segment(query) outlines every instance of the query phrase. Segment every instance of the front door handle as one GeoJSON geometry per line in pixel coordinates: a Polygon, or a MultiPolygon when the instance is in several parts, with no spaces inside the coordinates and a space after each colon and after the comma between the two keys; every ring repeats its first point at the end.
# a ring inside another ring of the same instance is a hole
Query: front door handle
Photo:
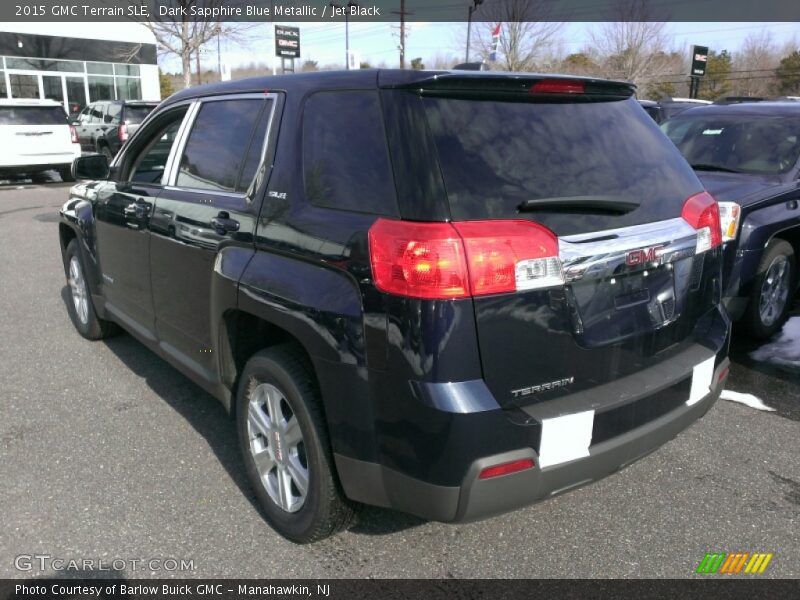
{"type": "Polygon", "coordinates": [[[218,234],[223,235],[227,233],[235,232],[239,230],[240,225],[239,221],[232,219],[227,211],[220,211],[216,217],[212,218],[211,223],[218,234]]]}

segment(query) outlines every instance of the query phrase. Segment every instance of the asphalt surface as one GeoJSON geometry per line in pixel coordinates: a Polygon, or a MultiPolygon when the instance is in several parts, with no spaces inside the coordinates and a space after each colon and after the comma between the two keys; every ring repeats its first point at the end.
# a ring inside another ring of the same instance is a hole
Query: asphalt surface
{"type": "MultiPolygon", "coordinates": [[[[53,576],[53,570],[16,570],[15,556],[40,555],[66,559],[184,559],[193,561],[193,571],[154,571],[141,562],[113,574],[122,577],[691,577],[705,552],[774,552],[774,557],[763,577],[800,577],[800,373],[772,368],[748,358],[752,345],[735,343],[729,389],[754,394],[778,411],[766,412],[720,400],[705,418],[658,451],[610,478],[532,507],[478,523],[461,525],[431,523],[390,511],[366,508],[353,529],[315,545],[297,547],[281,538],[263,521],[244,475],[233,424],[217,402],[126,334],[96,344],[83,340],[71,327],[65,305],[67,295],[57,236],[57,209],[66,198],[68,186],[56,182],[43,185],[0,185],[0,577],[53,576]]],[[[68,576],[98,575],[97,571],[67,572],[68,576]]]]}

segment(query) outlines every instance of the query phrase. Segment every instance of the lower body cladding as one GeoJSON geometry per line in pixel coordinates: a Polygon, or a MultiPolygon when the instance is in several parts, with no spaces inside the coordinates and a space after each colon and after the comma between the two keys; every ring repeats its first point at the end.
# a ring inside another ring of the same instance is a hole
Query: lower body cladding
{"type": "MultiPolygon", "coordinates": [[[[427,519],[445,522],[472,521],[520,508],[603,478],[648,455],[689,427],[712,407],[722,391],[728,371],[729,321],[721,316],[723,334],[718,330],[713,342],[694,343],[658,365],[596,388],[513,410],[500,409],[482,380],[458,383],[411,385],[421,409],[447,414],[447,427],[441,431],[442,444],[427,458],[431,466],[431,477],[419,477],[419,470],[412,474],[381,458],[379,462],[363,461],[335,453],[336,467],[345,492],[353,500],[403,511],[427,519]],[[455,485],[442,484],[435,474],[449,469],[460,478],[455,485]],[[453,458],[458,456],[468,456],[466,464],[453,458]]],[[[437,427],[422,426],[418,437],[428,453],[432,450],[429,440],[437,427]]]]}

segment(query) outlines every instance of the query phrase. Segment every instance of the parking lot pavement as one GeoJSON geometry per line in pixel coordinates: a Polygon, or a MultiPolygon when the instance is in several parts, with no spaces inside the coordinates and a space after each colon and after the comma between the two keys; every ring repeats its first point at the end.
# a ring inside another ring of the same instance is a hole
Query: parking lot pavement
{"type": "MultiPolygon", "coordinates": [[[[42,574],[16,570],[15,556],[36,554],[68,559],[188,559],[195,569],[187,572],[159,571],[156,576],[236,577],[691,577],[705,552],[774,552],[774,558],[763,576],[800,577],[800,459],[800,373],[751,359],[752,345],[735,343],[729,389],[758,396],[775,413],[721,400],[702,420],[660,450],[608,479],[521,511],[476,523],[456,526],[425,522],[395,512],[366,508],[352,530],[312,546],[296,546],[277,536],[261,518],[246,481],[234,437],[234,427],[218,403],[127,335],[92,344],[73,331],[64,305],[67,299],[58,243],[56,211],[68,194],[66,184],[0,186],[0,482],[0,578],[42,574]]],[[[142,563],[128,566],[120,576],[147,577],[154,573],[142,563]]]]}

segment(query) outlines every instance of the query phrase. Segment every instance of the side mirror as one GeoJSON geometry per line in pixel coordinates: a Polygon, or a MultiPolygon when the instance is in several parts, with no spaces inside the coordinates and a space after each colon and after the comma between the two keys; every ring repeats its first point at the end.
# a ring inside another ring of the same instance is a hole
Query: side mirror
{"type": "Polygon", "coordinates": [[[91,154],[74,159],[71,169],[72,176],[76,179],[81,180],[100,180],[107,179],[110,173],[110,167],[106,156],[101,154],[91,154]]]}

